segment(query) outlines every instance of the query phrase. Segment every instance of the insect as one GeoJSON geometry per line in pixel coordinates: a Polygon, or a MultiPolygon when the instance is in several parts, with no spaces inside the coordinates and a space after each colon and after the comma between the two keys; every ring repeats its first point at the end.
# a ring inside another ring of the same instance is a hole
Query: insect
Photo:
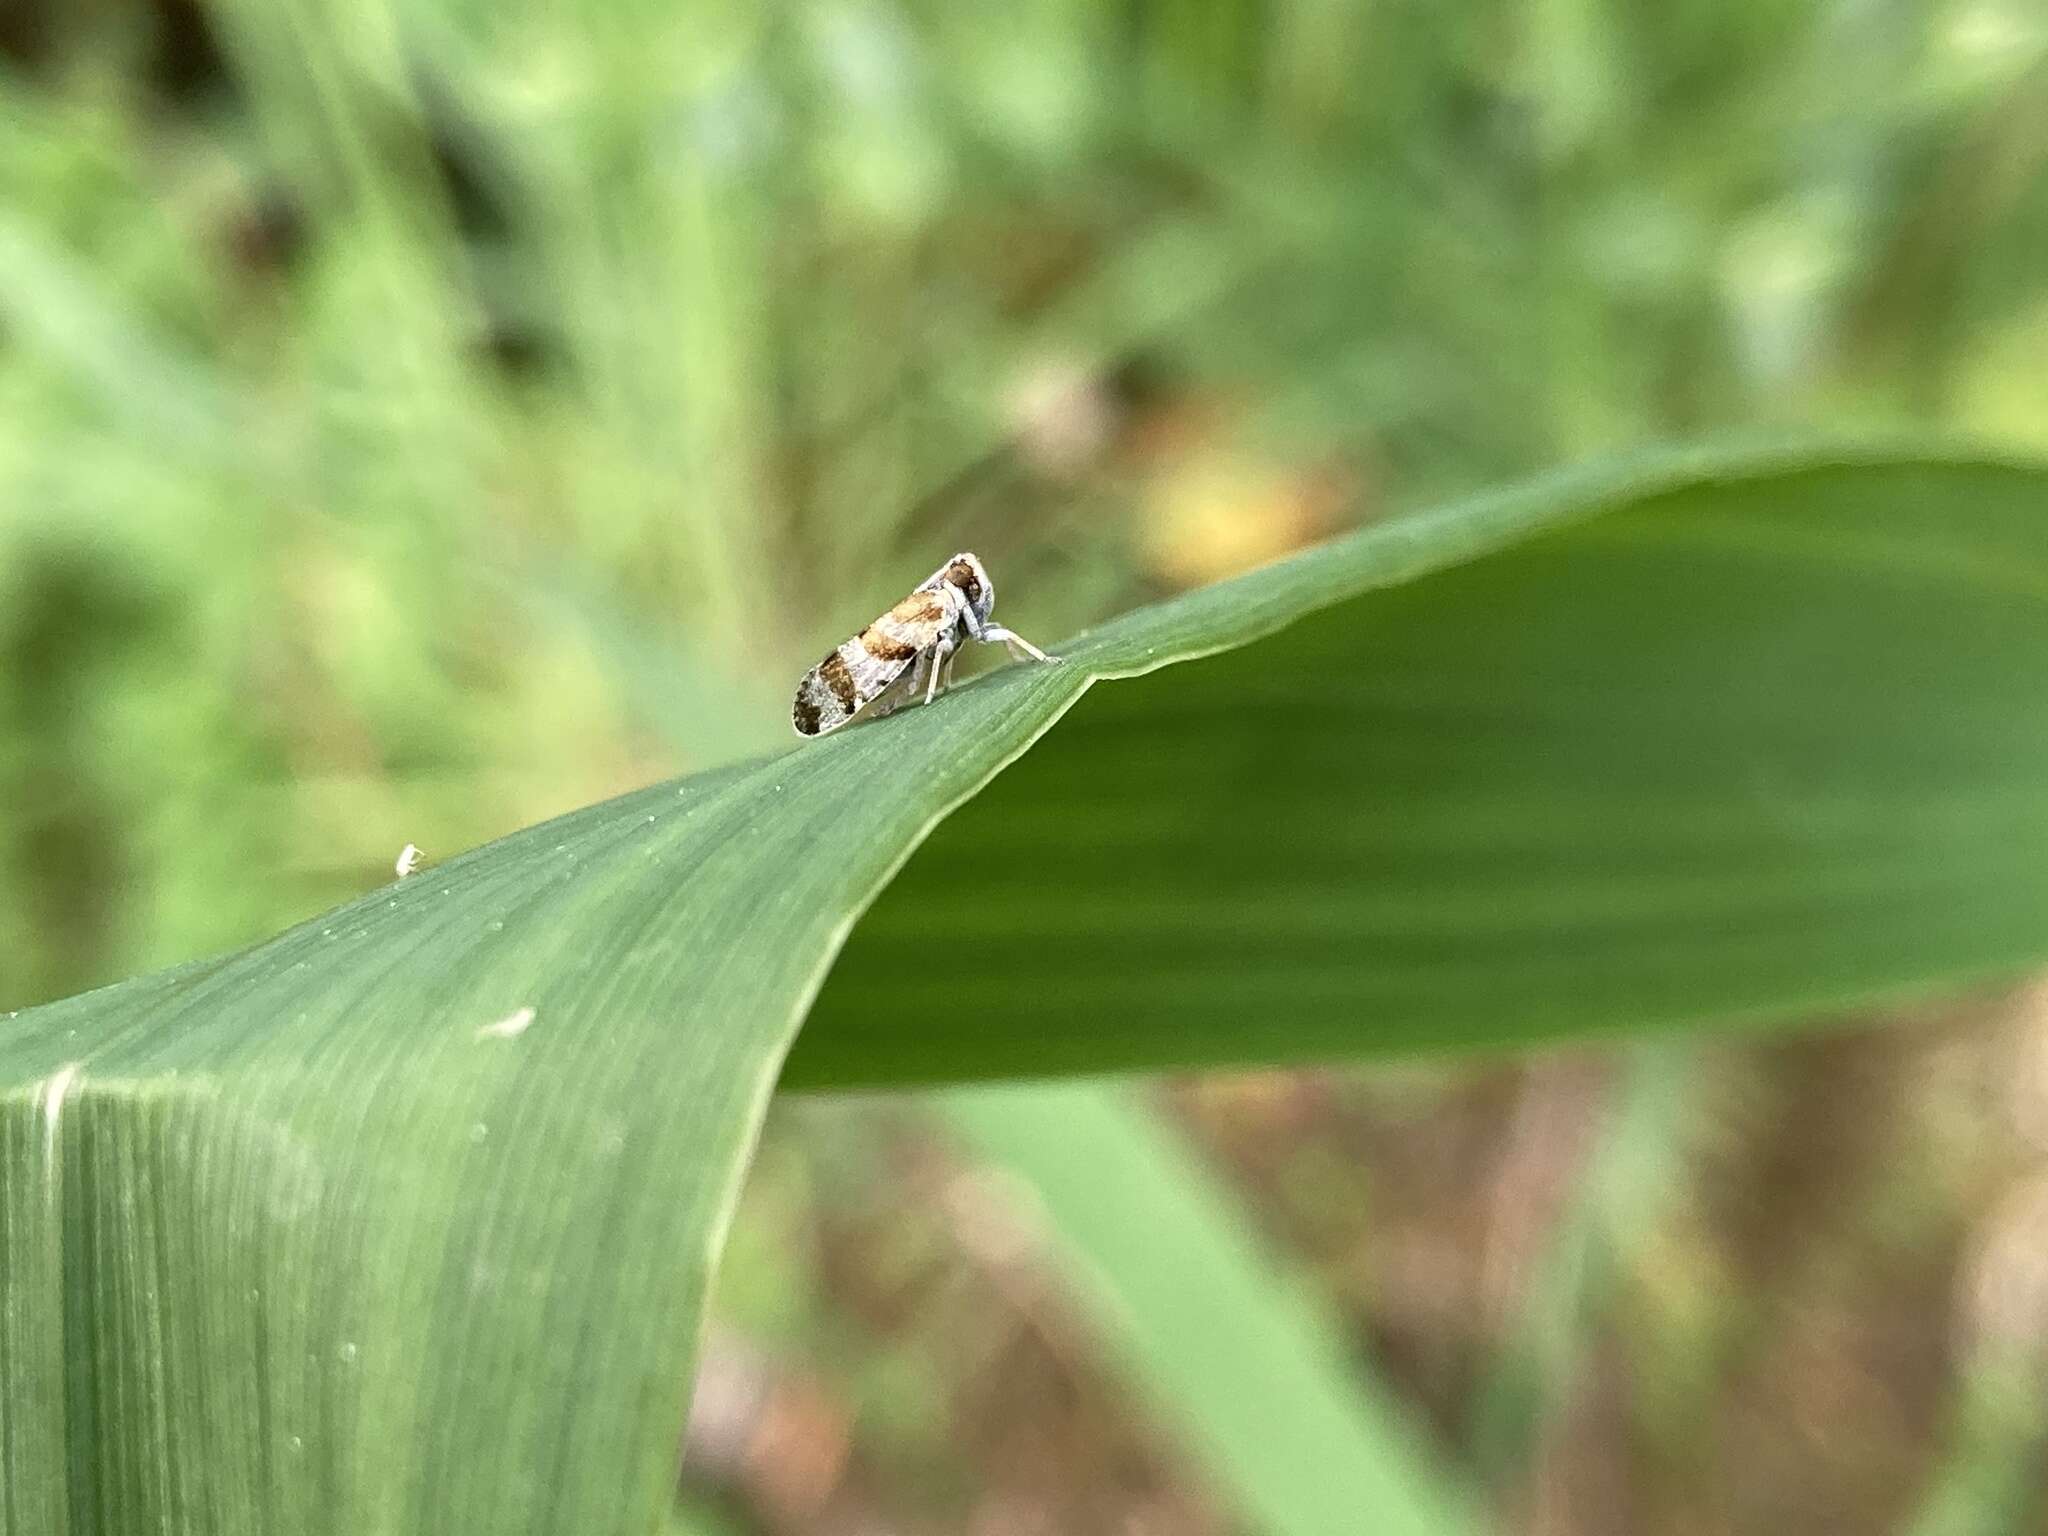
{"type": "Polygon", "coordinates": [[[1007,645],[1012,651],[1043,663],[1056,660],[1009,629],[990,621],[995,589],[975,554],[958,553],[898,604],[824,657],[799,683],[792,711],[794,729],[805,738],[823,735],[847,723],[909,673],[905,697],[921,693],[926,704],[950,681],[955,654],[967,639],[1007,645]]]}

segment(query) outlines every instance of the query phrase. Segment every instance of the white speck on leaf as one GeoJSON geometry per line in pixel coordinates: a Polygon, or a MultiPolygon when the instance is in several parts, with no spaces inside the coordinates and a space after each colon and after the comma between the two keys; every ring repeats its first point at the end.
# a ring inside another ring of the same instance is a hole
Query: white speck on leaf
{"type": "Polygon", "coordinates": [[[535,1007],[523,1006],[508,1016],[478,1029],[477,1034],[478,1039],[495,1038],[514,1038],[525,1032],[532,1024],[537,1016],[535,1007]]]}
{"type": "Polygon", "coordinates": [[[45,1162],[53,1178],[55,1168],[55,1152],[60,1120],[66,1096],[74,1083],[82,1072],[82,1063],[73,1062],[62,1067],[47,1080],[42,1098],[42,1107],[45,1124],[45,1162]]]}

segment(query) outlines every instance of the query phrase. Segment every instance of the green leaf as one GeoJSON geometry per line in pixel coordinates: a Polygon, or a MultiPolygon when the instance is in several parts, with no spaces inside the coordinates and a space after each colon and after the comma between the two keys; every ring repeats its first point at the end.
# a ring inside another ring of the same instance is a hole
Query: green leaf
{"type": "Polygon", "coordinates": [[[1788,1013],[2021,968],[2048,954],[2048,474],[1985,462],[1781,454],[1671,457],[1567,476],[1382,526],[1242,579],[1127,616],[1069,644],[1062,665],[1009,668],[948,698],[778,757],[647,789],[479,849],[241,953],[20,1014],[0,1028],[0,1528],[8,1532],[645,1532],[666,1507],[702,1298],[759,1121],[789,1045],[863,907],[888,885],[833,975],[788,1074],[807,1086],[1324,1057],[1788,1013]]]}
{"type": "Polygon", "coordinates": [[[1557,1038],[1717,1020],[1770,1020],[2024,969],[2042,958],[2048,915],[2048,480],[2038,468],[1918,461],[1790,465],[1675,460],[1626,478],[1573,477],[1397,524],[1112,624],[1075,654],[1113,674],[1246,640],[1324,605],[1261,643],[1103,689],[919,851],[859,926],[791,1059],[785,1083],[819,1085],[1303,1060],[1444,1047],[1522,1047],[1557,1038]],[[910,1006],[931,976],[945,978],[946,1006],[910,1006]]]}

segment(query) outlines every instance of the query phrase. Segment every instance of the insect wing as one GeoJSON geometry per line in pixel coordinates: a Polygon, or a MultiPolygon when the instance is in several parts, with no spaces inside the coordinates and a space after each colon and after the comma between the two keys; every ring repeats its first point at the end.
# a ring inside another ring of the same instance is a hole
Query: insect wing
{"type": "Polygon", "coordinates": [[[936,644],[949,609],[942,594],[919,589],[833,651],[800,680],[792,712],[792,722],[799,735],[818,736],[840,727],[881,694],[907,669],[918,654],[936,644]]]}

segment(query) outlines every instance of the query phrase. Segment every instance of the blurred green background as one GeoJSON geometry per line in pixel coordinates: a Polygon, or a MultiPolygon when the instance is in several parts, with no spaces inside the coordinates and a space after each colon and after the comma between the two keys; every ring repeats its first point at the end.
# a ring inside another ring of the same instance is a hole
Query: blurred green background
{"type": "MultiPolygon", "coordinates": [[[[629,786],[787,743],[786,699],[802,667],[960,547],[988,561],[1007,621],[1043,644],[1147,596],[1207,581],[1364,520],[1596,453],[1732,428],[1941,433],[2048,449],[2048,15],[2036,0],[1529,0],[930,4],[472,0],[6,0],[0,7],[0,1009],[248,941],[385,880],[404,842],[442,855],[629,786]]],[[[1490,1064],[1210,1079],[1147,1090],[1336,1312],[1358,1368],[1413,1413],[1445,1468],[1512,1532],[1986,1531],[2043,1529],[2042,1345],[2048,1325],[2048,1001],[2021,994],[1791,1045],[1669,1046],[1490,1064]]],[[[1238,1531],[1202,1455],[1152,1415],[1044,1249],[1050,1216],[938,1128],[927,1100],[794,1100],[779,1107],[739,1217],[680,1476],[688,1528],[770,1533],[1238,1531]]]]}

